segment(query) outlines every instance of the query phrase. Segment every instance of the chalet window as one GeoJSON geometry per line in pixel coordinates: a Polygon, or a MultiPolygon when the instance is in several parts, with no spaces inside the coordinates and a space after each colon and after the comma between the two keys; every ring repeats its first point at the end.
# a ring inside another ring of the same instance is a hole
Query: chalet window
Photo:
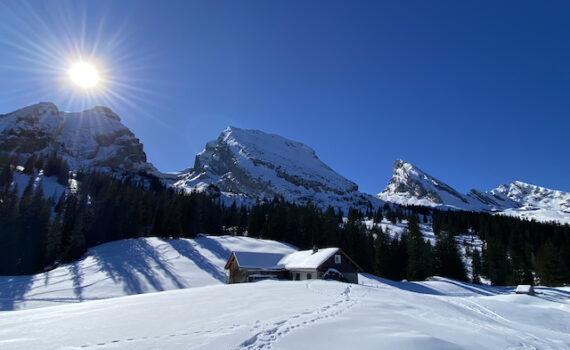
{"type": "Polygon", "coordinates": [[[335,262],[335,264],[341,264],[341,255],[338,255],[338,254],[334,256],[335,262]]]}
{"type": "Polygon", "coordinates": [[[300,274],[299,273],[295,273],[294,278],[294,280],[300,280],[300,274]]]}
{"type": "Polygon", "coordinates": [[[310,273],[307,274],[307,279],[312,279],[312,274],[310,273]]]}

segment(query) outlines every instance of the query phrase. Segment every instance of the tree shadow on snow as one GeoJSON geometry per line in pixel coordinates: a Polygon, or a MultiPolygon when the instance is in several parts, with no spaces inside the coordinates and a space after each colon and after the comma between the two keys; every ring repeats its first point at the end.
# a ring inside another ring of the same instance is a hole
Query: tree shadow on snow
{"type": "Polygon", "coordinates": [[[11,311],[17,309],[16,305],[20,302],[26,301],[25,295],[31,288],[34,281],[34,275],[28,275],[24,276],[0,276],[0,311],[11,311]]]}
{"type": "MultiPolygon", "coordinates": [[[[227,278],[225,272],[219,270],[218,266],[214,265],[199,252],[189,241],[181,239],[174,239],[166,240],[162,240],[167,243],[181,255],[194,262],[198,267],[211,275],[222,283],[227,283],[227,278]]],[[[223,254],[221,249],[225,250],[220,244],[210,239],[207,246],[200,245],[209,250],[213,251],[215,255],[223,254]],[[216,247],[215,244],[220,246],[216,247]],[[212,241],[214,244],[210,244],[212,241]]],[[[227,259],[230,253],[224,258],[227,259]]]]}
{"type": "MultiPolygon", "coordinates": [[[[369,274],[361,274],[367,278],[373,280],[379,283],[379,284],[388,285],[399,289],[417,293],[433,295],[444,295],[435,289],[428,287],[424,285],[413,282],[399,282],[379,277],[369,274]]],[[[363,284],[366,286],[369,284],[363,284]]],[[[375,286],[371,285],[373,287],[375,286]]]]}
{"type": "Polygon", "coordinates": [[[139,294],[149,291],[144,288],[144,281],[148,282],[156,292],[165,290],[158,272],[162,272],[174,283],[177,288],[187,288],[185,284],[175,273],[171,271],[172,266],[156,249],[143,239],[131,239],[123,241],[127,248],[119,255],[111,255],[107,256],[98,251],[94,250],[93,255],[101,270],[107,274],[114,282],[123,284],[124,291],[129,294],[139,294]]]}
{"type": "Polygon", "coordinates": [[[447,283],[452,284],[470,292],[479,295],[484,296],[488,296],[499,295],[509,293],[513,291],[513,287],[491,286],[473,284],[466,282],[462,282],[440,277],[433,277],[432,280],[447,283]]]}
{"type": "Polygon", "coordinates": [[[83,275],[80,269],[79,265],[79,261],[77,261],[70,265],[69,266],[69,272],[72,277],[73,290],[76,297],[78,301],[83,301],[83,285],[82,287],[83,279],[83,275]]]}
{"type": "Polygon", "coordinates": [[[230,250],[224,247],[216,240],[212,239],[208,237],[197,237],[194,241],[201,247],[210,251],[219,258],[223,260],[228,260],[231,254],[230,250]]]}
{"type": "MultiPolygon", "coordinates": [[[[490,286],[473,284],[440,277],[432,277],[425,282],[439,282],[445,284],[449,284],[458,287],[457,291],[452,291],[448,290],[440,291],[437,284],[430,286],[424,282],[398,282],[368,274],[361,274],[366,278],[376,281],[380,284],[387,285],[403,290],[417,293],[433,295],[460,296],[471,296],[475,294],[482,296],[491,296],[495,295],[508,294],[512,292],[514,288],[510,287],[490,286]]],[[[364,285],[368,285],[365,281],[364,285]]],[[[374,287],[376,285],[370,285],[374,287]]]]}

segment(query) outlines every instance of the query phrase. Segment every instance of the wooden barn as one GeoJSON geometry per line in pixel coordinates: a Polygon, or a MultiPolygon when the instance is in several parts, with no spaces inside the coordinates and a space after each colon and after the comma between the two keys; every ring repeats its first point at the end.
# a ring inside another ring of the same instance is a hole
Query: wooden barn
{"type": "Polygon", "coordinates": [[[332,279],[354,283],[358,283],[358,272],[363,270],[347,255],[339,248],[315,249],[300,251],[289,254],[285,254],[250,252],[233,252],[227,262],[225,268],[229,273],[228,283],[238,283],[249,282],[264,279],[282,279],[297,280],[320,279],[332,279]]]}

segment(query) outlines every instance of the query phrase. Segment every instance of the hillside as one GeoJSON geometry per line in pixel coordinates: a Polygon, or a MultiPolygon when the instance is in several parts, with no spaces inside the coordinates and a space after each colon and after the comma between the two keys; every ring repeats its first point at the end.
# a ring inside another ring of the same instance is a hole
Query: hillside
{"type": "Polygon", "coordinates": [[[235,285],[217,285],[72,304],[32,310],[0,313],[0,344],[3,349],[89,348],[106,349],[319,349],[371,349],[380,346],[389,349],[564,349],[570,347],[570,317],[569,288],[540,288],[540,296],[514,295],[511,288],[482,287],[443,279],[420,283],[401,283],[361,275],[361,286],[329,281],[272,281],[235,285]]]}
{"type": "MultiPolygon", "coordinates": [[[[131,239],[109,243],[93,248],[79,261],[34,276],[0,277],[0,345],[2,349],[90,348],[175,349],[293,349],[305,348],[358,349],[376,348],[379,344],[392,349],[477,349],[522,348],[563,349],[570,346],[570,288],[537,287],[538,296],[513,295],[514,288],[476,285],[435,277],[423,282],[397,282],[366,274],[359,275],[359,285],[329,281],[267,281],[254,283],[227,285],[223,267],[232,250],[253,251],[293,252],[295,248],[279,242],[242,237],[201,235],[194,239],[131,239]]],[[[394,234],[402,227],[382,222],[394,234]]],[[[434,239],[428,232],[425,238],[434,239]]]]}
{"type": "Polygon", "coordinates": [[[296,249],[280,242],[242,237],[222,236],[202,236],[195,239],[166,239],[152,238],[130,239],[107,243],[90,249],[83,258],[71,264],[62,265],[50,271],[34,275],[20,276],[0,276],[0,310],[17,310],[108,298],[176,289],[200,287],[227,283],[224,266],[232,251],[270,251],[286,253],[292,252],[296,249]]]}

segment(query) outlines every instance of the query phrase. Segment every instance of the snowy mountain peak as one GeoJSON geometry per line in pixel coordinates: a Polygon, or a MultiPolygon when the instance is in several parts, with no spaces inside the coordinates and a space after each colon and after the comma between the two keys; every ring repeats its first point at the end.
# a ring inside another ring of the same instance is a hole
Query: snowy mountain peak
{"type": "Polygon", "coordinates": [[[443,182],[429,175],[410,163],[398,159],[394,165],[393,176],[385,190],[377,195],[381,200],[406,205],[414,205],[449,208],[453,209],[496,212],[501,214],[542,221],[557,221],[562,223],[570,222],[570,193],[550,189],[525,183],[520,181],[516,181],[508,185],[504,184],[492,190],[485,192],[473,189],[466,195],[461,194],[443,182]]]}
{"type": "Polygon", "coordinates": [[[519,208],[536,210],[539,209],[546,209],[557,210],[570,215],[570,193],[551,189],[526,183],[521,181],[515,181],[509,185],[502,185],[490,191],[490,193],[498,197],[506,198],[518,204],[519,208]]]}
{"type": "Polygon", "coordinates": [[[220,135],[216,140],[207,143],[205,149],[196,156],[194,167],[183,172],[174,186],[188,191],[208,189],[213,185],[228,196],[243,196],[252,199],[270,199],[276,196],[282,196],[289,201],[305,203],[310,201],[324,207],[330,205],[338,207],[358,206],[363,207],[379,201],[372,196],[358,192],[358,186],[337,173],[320,160],[313,149],[300,142],[290,140],[281,136],[256,130],[250,130],[229,126],[220,135]]]}
{"type": "Polygon", "coordinates": [[[54,103],[41,102],[4,115],[0,115],[0,148],[3,153],[20,156],[25,158],[33,155],[43,157],[54,154],[66,160],[71,169],[92,168],[108,171],[159,173],[151,164],[146,162],[146,155],[143,151],[143,146],[130,130],[122,124],[117,114],[107,107],[98,106],[81,112],[61,112],[54,103]]]}
{"type": "Polygon", "coordinates": [[[471,205],[468,199],[443,182],[429,175],[410,163],[399,159],[394,162],[393,175],[388,185],[382,192],[377,195],[380,199],[400,204],[407,205],[439,206],[444,205],[460,208],[471,205]]]}

